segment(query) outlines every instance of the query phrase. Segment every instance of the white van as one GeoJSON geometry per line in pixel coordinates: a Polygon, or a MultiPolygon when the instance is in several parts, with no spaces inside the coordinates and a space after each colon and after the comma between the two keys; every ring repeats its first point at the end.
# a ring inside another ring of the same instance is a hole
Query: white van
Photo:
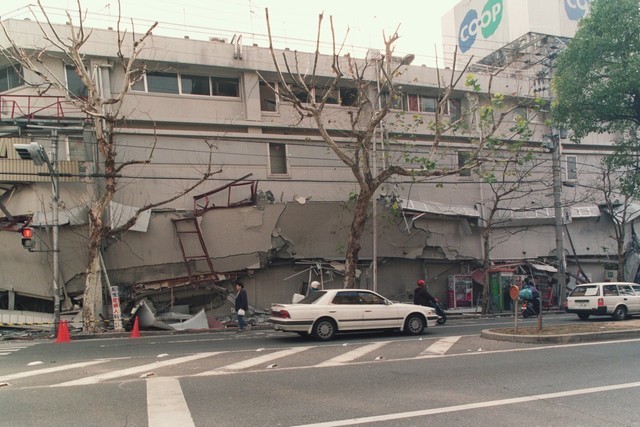
{"type": "Polygon", "coordinates": [[[586,320],[592,315],[606,315],[610,316],[615,320],[622,320],[634,314],[640,314],[640,293],[636,291],[638,289],[638,285],[634,283],[614,282],[604,282],[602,283],[591,283],[578,285],[572,291],[568,297],[565,307],[567,313],[576,313],[580,319],[586,320]]]}

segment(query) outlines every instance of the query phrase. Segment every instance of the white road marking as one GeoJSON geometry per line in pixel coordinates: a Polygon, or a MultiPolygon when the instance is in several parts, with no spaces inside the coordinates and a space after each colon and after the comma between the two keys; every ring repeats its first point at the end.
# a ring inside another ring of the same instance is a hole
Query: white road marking
{"type": "Polygon", "coordinates": [[[24,343],[0,344],[0,356],[4,356],[9,355],[20,350],[27,348],[34,345],[38,344],[38,342],[30,342],[28,343],[24,343]]]}
{"type": "Polygon", "coordinates": [[[438,340],[422,352],[420,356],[427,355],[431,355],[435,354],[444,355],[462,336],[449,336],[451,337],[446,337],[438,340]]]}
{"type": "Polygon", "coordinates": [[[102,359],[100,360],[96,360],[85,362],[76,363],[67,365],[53,367],[30,371],[22,372],[1,377],[0,378],[0,382],[17,379],[46,374],[84,367],[106,362],[109,360],[105,359],[102,359]]]}
{"type": "Polygon", "coordinates": [[[338,356],[316,365],[316,367],[336,366],[351,362],[373,351],[377,350],[387,344],[389,342],[379,342],[363,346],[351,351],[338,356]]]}
{"type": "Polygon", "coordinates": [[[154,378],[146,380],[147,399],[148,427],[171,427],[175,426],[188,427],[194,427],[195,425],[192,418],[178,379],[172,378],[154,378]]]}
{"type": "Polygon", "coordinates": [[[137,366],[126,369],[109,372],[102,374],[84,378],[58,384],[52,385],[52,387],[94,384],[107,380],[140,373],[155,369],[184,363],[220,354],[222,352],[209,352],[205,353],[200,353],[169,360],[159,361],[144,365],[137,366]]]}
{"type": "Polygon", "coordinates": [[[235,372],[277,359],[288,356],[310,349],[311,347],[296,347],[268,354],[258,357],[239,362],[194,375],[195,376],[204,376],[217,375],[226,373],[235,372]]]}
{"type": "Polygon", "coordinates": [[[422,410],[391,414],[341,420],[312,424],[301,425],[297,427],[330,427],[379,422],[387,422],[391,420],[407,419],[408,418],[455,412],[506,405],[519,404],[534,401],[547,400],[596,393],[634,388],[640,387],[640,382],[633,382],[624,384],[604,386],[550,393],[536,395],[467,404],[422,410]]]}

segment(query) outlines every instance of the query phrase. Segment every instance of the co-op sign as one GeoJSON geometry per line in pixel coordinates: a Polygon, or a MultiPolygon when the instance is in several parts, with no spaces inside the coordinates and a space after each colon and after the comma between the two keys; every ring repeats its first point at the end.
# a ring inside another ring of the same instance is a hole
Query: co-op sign
{"type": "MultiPolygon", "coordinates": [[[[488,0],[484,6],[481,12],[475,9],[469,10],[462,21],[458,33],[459,47],[461,52],[466,52],[473,46],[477,38],[480,37],[487,39],[493,35],[501,24],[504,8],[503,0],[488,0]]],[[[591,0],[562,0],[564,4],[564,9],[569,19],[573,21],[578,21],[584,16],[588,9],[591,0]]]]}

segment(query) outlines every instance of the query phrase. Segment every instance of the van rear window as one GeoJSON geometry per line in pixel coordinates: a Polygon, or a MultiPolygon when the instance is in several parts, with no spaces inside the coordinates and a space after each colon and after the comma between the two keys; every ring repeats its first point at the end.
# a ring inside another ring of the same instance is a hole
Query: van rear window
{"type": "Polygon", "coordinates": [[[575,297],[575,296],[579,297],[584,296],[599,296],[599,287],[597,286],[591,286],[588,285],[584,286],[579,286],[575,287],[569,296],[575,297]]]}

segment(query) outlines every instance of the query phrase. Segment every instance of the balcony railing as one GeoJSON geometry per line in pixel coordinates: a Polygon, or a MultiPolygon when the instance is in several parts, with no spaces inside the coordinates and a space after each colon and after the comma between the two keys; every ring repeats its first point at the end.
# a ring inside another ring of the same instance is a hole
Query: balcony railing
{"type": "Polygon", "coordinates": [[[32,123],[36,121],[45,121],[57,123],[62,123],[71,121],[75,122],[85,120],[89,116],[63,96],[16,95],[0,95],[0,122],[10,122],[14,123],[19,122],[32,123]]]}

